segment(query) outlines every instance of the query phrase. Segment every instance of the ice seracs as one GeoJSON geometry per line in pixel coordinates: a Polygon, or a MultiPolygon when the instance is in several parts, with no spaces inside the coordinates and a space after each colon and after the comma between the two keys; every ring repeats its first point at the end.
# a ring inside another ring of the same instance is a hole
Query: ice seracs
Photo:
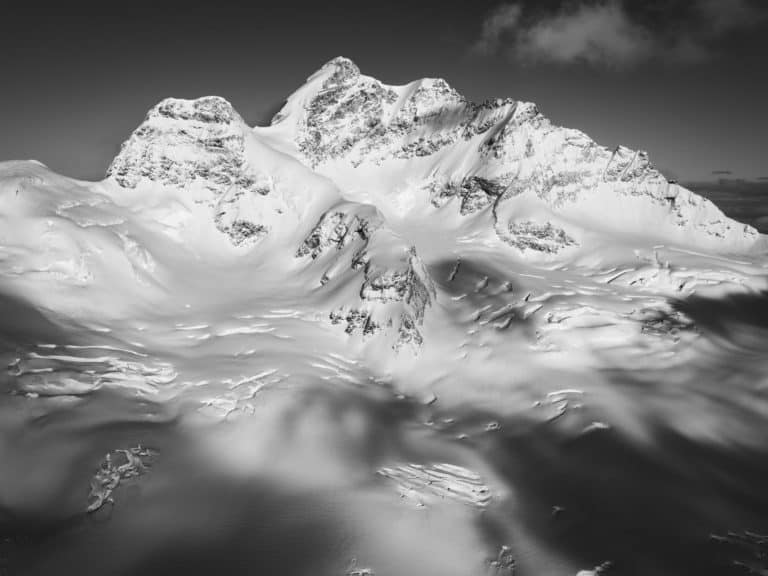
{"type": "Polygon", "coordinates": [[[86,511],[90,513],[94,513],[108,503],[114,503],[112,495],[122,482],[140,477],[146,472],[158,455],[158,451],[140,446],[127,449],[121,449],[108,452],[91,480],[86,511]]]}

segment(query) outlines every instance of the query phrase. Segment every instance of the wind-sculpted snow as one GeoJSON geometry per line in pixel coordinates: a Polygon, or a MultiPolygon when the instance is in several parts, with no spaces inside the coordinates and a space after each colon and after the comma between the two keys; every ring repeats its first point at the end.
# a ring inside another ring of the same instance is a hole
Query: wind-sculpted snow
{"type": "Polygon", "coordinates": [[[395,482],[403,497],[415,502],[416,506],[425,506],[431,498],[453,499],[476,507],[483,508],[488,505],[492,497],[490,488],[486,486],[478,475],[471,471],[456,465],[438,463],[433,465],[413,464],[405,464],[383,467],[377,471],[380,475],[395,482]]]}
{"type": "Polygon", "coordinates": [[[605,573],[630,567],[640,574],[725,574],[734,560],[759,571],[765,538],[765,420],[768,384],[768,242],[752,229],[725,217],[715,205],[662,177],[643,152],[606,149],[578,131],[553,126],[534,105],[505,98],[473,105],[442,80],[428,79],[393,87],[363,75],[350,60],[336,58],[310,77],[268,127],[249,128],[226,101],[217,97],[161,101],[127,140],[102,182],[72,181],[33,161],[0,163],[0,573],[8,532],[23,573],[61,573],[61,565],[83,574],[189,573],[210,566],[220,573],[494,575],[605,573]],[[44,538],[25,550],[22,535],[38,521],[44,538]]]}
{"type": "Polygon", "coordinates": [[[8,366],[8,374],[12,377],[13,387],[17,392],[32,396],[77,396],[90,394],[103,386],[112,387],[124,387],[131,390],[151,394],[173,382],[177,375],[172,365],[166,362],[152,362],[146,360],[146,354],[104,346],[88,346],[66,345],[60,348],[52,344],[39,344],[36,349],[14,359],[8,366]]]}

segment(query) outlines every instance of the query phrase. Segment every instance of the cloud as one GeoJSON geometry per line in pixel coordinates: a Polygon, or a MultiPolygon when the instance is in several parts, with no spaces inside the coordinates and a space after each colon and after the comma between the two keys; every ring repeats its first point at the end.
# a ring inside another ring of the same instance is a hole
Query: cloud
{"type": "Polygon", "coordinates": [[[518,4],[507,4],[499,6],[486,17],[482,27],[481,37],[475,46],[476,51],[485,53],[497,51],[503,39],[503,36],[509,31],[516,30],[520,23],[520,17],[522,13],[522,7],[518,4]]]}
{"type": "Polygon", "coordinates": [[[561,4],[553,10],[542,12],[534,5],[521,1],[499,5],[485,17],[479,38],[473,47],[476,52],[487,54],[503,53],[514,59],[525,62],[550,62],[562,64],[577,62],[606,66],[628,66],[656,58],[677,62],[696,62],[711,56],[710,46],[719,39],[737,30],[752,26],[766,15],[749,0],[689,0],[678,3],[674,9],[642,0],[583,0],[561,4]]]}
{"type": "Polygon", "coordinates": [[[696,8],[704,24],[709,27],[709,32],[716,34],[726,33],[749,25],[760,16],[759,11],[747,0],[699,0],[696,4],[696,8]]]}
{"type": "Polygon", "coordinates": [[[650,36],[644,29],[634,24],[618,2],[612,2],[601,5],[583,5],[574,11],[558,14],[551,18],[538,22],[526,30],[517,48],[523,58],[534,60],[542,58],[558,62],[569,62],[580,59],[594,63],[608,64],[615,63],[631,63],[645,58],[652,48],[650,36]]]}

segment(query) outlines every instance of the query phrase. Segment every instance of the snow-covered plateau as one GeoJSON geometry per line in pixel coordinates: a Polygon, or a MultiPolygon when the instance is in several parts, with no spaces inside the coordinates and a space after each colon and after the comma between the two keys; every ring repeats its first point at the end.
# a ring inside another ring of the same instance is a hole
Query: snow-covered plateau
{"type": "Polygon", "coordinates": [[[52,574],[61,566],[76,566],[79,574],[206,573],[433,575],[724,574],[768,572],[768,467],[768,237],[728,217],[713,203],[658,173],[646,152],[602,147],[581,131],[554,126],[532,103],[503,98],[473,104],[439,78],[394,87],[362,74],[351,60],[336,57],[308,78],[267,126],[250,127],[224,98],[167,99],[157,104],[124,143],[100,182],[71,180],[34,161],[0,162],[0,355],[5,367],[0,378],[0,574],[52,574]]]}

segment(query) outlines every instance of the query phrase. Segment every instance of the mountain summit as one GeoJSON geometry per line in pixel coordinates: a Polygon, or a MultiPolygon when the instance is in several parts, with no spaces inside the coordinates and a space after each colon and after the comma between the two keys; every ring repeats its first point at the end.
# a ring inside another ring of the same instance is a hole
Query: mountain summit
{"type": "MultiPolygon", "coordinates": [[[[424,218],[425,210],[434,212],[427,219],[439,227],[455,227],[456,219],[442,216],[454,212],[468,219],[487,213],[498,238],[520,253],[536,256],[564,251],[574,253],[593,234],[645,237],[725,251],[746,248],[758,238],[755,230],[726,218],[713,204],[663,177],[652,165],[647,153],[622,147],[607,150],[579,131],[555,126],[532,103],[506,99],[489,100],[479,105],[469,101],[441,79],[421,79],[402,86],[390,86],[361,73],[351,60],[339,57],[328,62],[291,95],[269,127],[249,129],[227,101],[213,96],[191,101],[169,99],[154,107],[111,164],[106,176],[124,188],[153,184],[204,187],[216,198],[267,197],[274,180],[259,167],[258,154],[247,149],[254,139],[286,154],[334,182],[346,198],[373,204],[392,222],[424,218]]],[[[229,230],[236,244],[265,232],[264,224],[224,216],[223,231],[229,230]]]]}

